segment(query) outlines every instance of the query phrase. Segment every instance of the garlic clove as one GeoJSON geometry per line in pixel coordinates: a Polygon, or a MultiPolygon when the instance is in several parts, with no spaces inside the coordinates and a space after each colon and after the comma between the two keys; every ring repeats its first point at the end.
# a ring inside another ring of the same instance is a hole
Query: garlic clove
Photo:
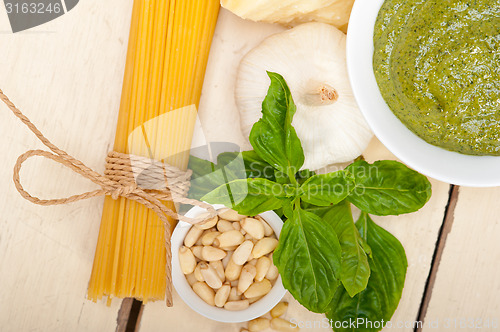
{"type": "Polygon", "coordinates": [[[305,155],[304,169],[317,170],[330,164],[350,161],[359,156],[367,146],[373,134],[358,108],[351,89],[346,66],[345,43],[345,34],[330,25],[319,23],[307,23],[269,37],[245,56],[240,63],[235,90],[236,103],[240,112],[241,126],[244,136],[248,137],[253,125],[261,116],[261,106],[269,86],[269,80],[266,71],[276,72],[282,75],[288,83],[297,108],[293,121],[293,125],[302,144],[305,155]]]}

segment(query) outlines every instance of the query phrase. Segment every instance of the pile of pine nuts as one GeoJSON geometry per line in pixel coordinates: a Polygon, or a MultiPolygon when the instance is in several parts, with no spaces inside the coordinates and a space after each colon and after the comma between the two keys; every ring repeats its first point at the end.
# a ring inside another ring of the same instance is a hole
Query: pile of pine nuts
{"type": "Polygon", "coordinates": [[[279,243],[273,230],[266,221],[259,216],[251,217],[241,215],[230,209],[224,208],[218,210],[218,215],[191,227],[184,240],[184,245],[179,250],[179,260],[181,269],[195,293],[208,304],[234,311],[246,309],[251,304],[259,300],[269,292],[278,276],[278,271],[272,262],[272,253],[279,243]]]}
{"type": "Polygon", "coordinates": [[[270,316],[270,319],[266,317],[267,315],[249,321],[247,329],[243,328],[239,332],[256,332],[265,330],[269,328],[277,331],[290,332],[298,331],[299,330],[298,326],[291,323],[291,322],[280,317],[286,313],[288,306],[288,302],[280,302],[269,312],[270,316]]]}

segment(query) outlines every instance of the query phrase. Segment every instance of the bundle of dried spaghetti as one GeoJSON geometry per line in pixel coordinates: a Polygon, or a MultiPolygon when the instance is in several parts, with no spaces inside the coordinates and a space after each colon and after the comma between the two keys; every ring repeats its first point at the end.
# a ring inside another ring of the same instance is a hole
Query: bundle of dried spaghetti
{"type": "MultiPolygon", "coordinates": [[[[145,157],[172,165],[182,170],[187,168],[189,152],[204,75],[219,8],[219,0],[134,0],[124,80],[114,150],[118,152],[145,157]]],[[[114,199],[106,197],[87,298],[96,301],[107,296],[109,304],[113,297],[134,297],[145,302],[164,298],[167,286],[164,225],[154,212],[135,202],[124,198],[114,199]]],[[[170,208],[175,209],[173,202],[165,202],[170,208]]],[[[175,220],[170,220],[170,227],[174,226],[175,220]]]]}

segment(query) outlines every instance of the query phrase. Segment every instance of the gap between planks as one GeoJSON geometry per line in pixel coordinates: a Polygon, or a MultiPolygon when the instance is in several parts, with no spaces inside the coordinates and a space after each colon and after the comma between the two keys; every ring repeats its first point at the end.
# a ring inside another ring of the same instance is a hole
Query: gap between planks
{"type": "Polygon", "coordinates": [[[427,312],[428,306],[432,296],[432,293],[442,256],[446,243],[447,237],[450,232],[451,231],[454,219],[454,213],[458,198],[459,192],[459,186],[451,185],[450,190],[449,199],[446,207],[442,225],[439,232],[437,241],[431,264],[431,268],[426,283],[420,307],[416,321],[422,323],[416,325],[414,331],[417,332],[421,332],[424,325],[424,320],[427,312]]]}
{"type": "Polygon", "coordinates": [[[141,301],[137,300],[133,298],[125,298],[122,302],[120,309],[118,313],[117,322],[116,332],[136,332],[139,330],[139,326],[144,306],[141,301]]]}

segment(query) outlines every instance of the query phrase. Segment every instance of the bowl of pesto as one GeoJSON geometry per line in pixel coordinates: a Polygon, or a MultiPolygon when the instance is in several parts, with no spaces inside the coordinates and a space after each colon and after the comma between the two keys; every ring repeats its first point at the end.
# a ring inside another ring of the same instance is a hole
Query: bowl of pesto
{"type": "Polygon", "coordinates": [[[500,0],[356,0],[352,11],[347,38],[347,65],[353,91],[360,108],[379,140],[400,159],[414,169],[438,180],[465,186],[484,187],[500,185],[500,0]]]}

